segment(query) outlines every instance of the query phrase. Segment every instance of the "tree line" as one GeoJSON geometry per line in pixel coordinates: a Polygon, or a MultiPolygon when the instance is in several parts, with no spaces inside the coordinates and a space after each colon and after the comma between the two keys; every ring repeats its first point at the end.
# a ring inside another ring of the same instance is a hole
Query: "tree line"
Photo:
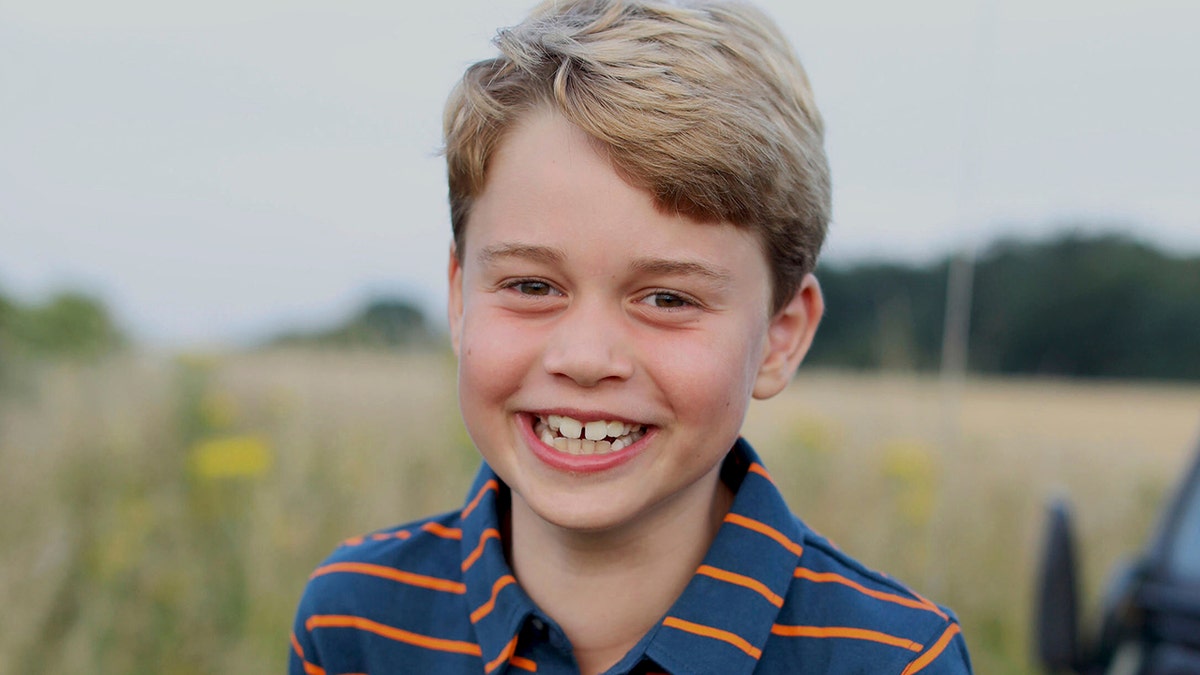
{"type": "MultiPolygon", "coordinates": [[[[1109,378],[1200,379],[1200,256],[1175,256],[1126,236],[1066,234],[1047,241],[1002,240],[981,253],[975,261],[969,336],[969,368],[972,372],[1109,378]]],[[[925,266],[868,263],[824,266],[817,272],[826,298],[827,312],[808,363],[849,368],[935,370],[940,364],[949,262],[948,258],[925,266]]]]}
{"type": "Polygon", "coordinates": [[[88,359],[104,356],[127,345],[128,340],[101,299],[76,291],[64,291],[56,294],[41,302],[24,303],[0,293],[0,367],[4,362],[25,358],[77,358],[88,359]]]}
{"type": "Polygon", "coordinates": [[[343,321],[331,326],[314,330],[289,330],[278,334],[267,341],[264,346],[294,346],[342,349],[410,349],[423,348],[441,344],[444,338],[429,322],[419,306],[403,298],[377,297],[367,302],[343,321]]]}

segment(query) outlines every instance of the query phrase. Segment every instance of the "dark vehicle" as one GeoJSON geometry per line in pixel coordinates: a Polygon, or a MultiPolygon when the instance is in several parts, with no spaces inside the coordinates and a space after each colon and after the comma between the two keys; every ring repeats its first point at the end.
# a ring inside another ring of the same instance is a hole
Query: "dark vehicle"
{"type": "Polygon", "coordinates": [[[1099,631],[1081,633],[1078,618],[1076,566],[1070,511],[1062,499],[1050,504],[1035,609],[1037,656],[1044,668],[1051,673],[1077,673],[1081,675],[1200,675],[1200,444],[1191,468],[1162,512],[1157,532],[1133,564],[1114,575],[1103,603],[1099,631]]]}

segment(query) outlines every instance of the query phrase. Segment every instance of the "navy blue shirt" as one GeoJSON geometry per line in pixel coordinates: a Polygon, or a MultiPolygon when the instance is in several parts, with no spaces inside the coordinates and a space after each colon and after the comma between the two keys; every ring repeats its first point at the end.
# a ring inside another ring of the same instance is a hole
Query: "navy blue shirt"
{"type": "MultiPolygon", "coordinates": [[[[864,568],[794,518],[751,446],[739,439],[722,467],[722,478],[737,495],[701,566],[666,616],[608,673],[612,675],[850,674],[941,675],[971,673],[967,651],[954,616],[887,577],[864,568]]],[[[299,606],[292,637],[290,674],[414,673],[577,674],[578,669],[566,634],[532,602],[514,578],[503,552],[500,521],[508,506],[509,490],[484,463],[462,510],[344,542],[312,575],[299,606]]]]}

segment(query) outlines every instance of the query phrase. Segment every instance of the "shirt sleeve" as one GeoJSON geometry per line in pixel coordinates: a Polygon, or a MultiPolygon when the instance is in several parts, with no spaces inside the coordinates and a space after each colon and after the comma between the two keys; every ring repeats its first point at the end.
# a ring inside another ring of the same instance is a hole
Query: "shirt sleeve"
{"type": "MultiPolygon", "coordinates": [[[[290,638],[288,675],[309,675],[324,674],[325,672],[318,662],[315,646],[312,637],[305,624],[308,613],[303,598],[297,611],[290,638]]],[[[309,596],[306,588],[305,596],[309,596]]]]}
{"type": "Polygon", "coordinates": [[[288,671],[288,675],[311,675],[315,673],[324,673],[320,666],[311,659],[315,658],[310,649],[306,649],[301,641],[302,637],[306,642],[307,634],[297,635],[293,633],[291,637],[291,642],[288,671]]]}
{"type": "Polygon", "coordinates": [[[928,647],[909,663],[899,675],[969,675],[973,673],[965,642],[958,623],[950,623],[942,629],[941,633],[932,641],[928,643],[928,647]]]}

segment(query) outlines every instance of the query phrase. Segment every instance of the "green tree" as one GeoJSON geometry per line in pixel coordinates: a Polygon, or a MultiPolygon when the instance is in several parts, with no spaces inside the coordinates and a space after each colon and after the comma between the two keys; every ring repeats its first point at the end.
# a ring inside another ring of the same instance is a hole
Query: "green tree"
{"type": "Polygon", "coordinates": [[[7,309],[0,312],[8,316],[0,320],[8,328],[0,329],[12,343],[10,348],[39,357],[94,358],[111,352],[123,345],[125,340],[103,303],[97,299],[77,292],[67,291],[56,294],[43,304],[24,307],[10,303],[7,309]]]}
{"type": "Polygon", "coordinates": [[[941,336],[940,325],[945,295],[945,267],[911,267],[890,263],[869,263],[846,268],[822,267],[818,273],[826,303],[826,314],[809,357],[809,363],[868,369],[878,368],[927,369],[935,367],[941,336]]]}
{"type": "MultiPolygon", "coordinates": [[[[970,341],[970,368],[977,372],[1093,377],[1132,377],[1166,379],[1200,379],[1200,257],[1173,256],[1125,236],[1068,234],[1046,241],[1004,240],[987,249],[976,262],[970,341]]],[[[918,267],[879,263],[822,267],[819,272],[828,309],[810,356],[810,363],[843,367],[937,369],[940,359],[948,260],[934,265],[918,267]]]]}
{"type": "Polygon", "coordinates": [[[1120,236],[1089,237],[1070,235],[1039,245],[1010,241],[998,244],[982,258],[977,268],[971,351],[971,363],[977,370],[1096,377],[1200,378],[1200,273],[1200,260],[1169,257],[1145,244],[1120,236]]]}
{"type": "Polygon", "coordinates": [[[418,306],[408,300],[399,298],[377,298],[370,301],[345,321],[329,329],[306,332],[289,332],[273,339],[268,344],[321,346],[343,348],[405,348],[427,346],[436,342],[437,335],[418,306]]]}

